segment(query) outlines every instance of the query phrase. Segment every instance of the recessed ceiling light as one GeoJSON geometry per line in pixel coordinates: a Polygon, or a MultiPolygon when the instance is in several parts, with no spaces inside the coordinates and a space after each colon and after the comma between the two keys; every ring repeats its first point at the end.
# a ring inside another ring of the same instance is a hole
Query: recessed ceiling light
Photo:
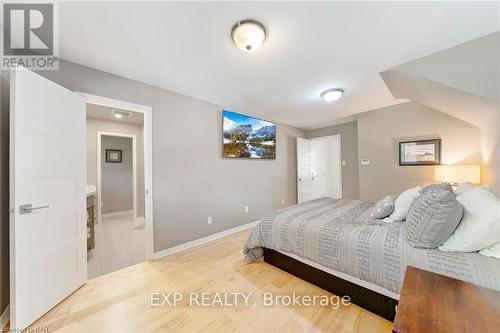
{"type": "Polygon", "coordinates": [[[339,88],[332,88],[334,89],[329,89],[325,91],[321,94],[321,97],[327,102],[337,101],[342,95],[343,94],[343,90],[339,88]]]}
{"type": "Polygon", "coordinates": [[[116,110],[112,110],[112,113],[116,119],[121,119],[125,117],[126,118],[130,118],[132,114],[129,112],[116,110]]]}
{"type": "Polygon", "coordinates": [[[254,52],[258,50],[263,43],[265,39],[266,35],[266,30],[263,24],[255,20],[251,19],[244,19],[235,23],[232,28],[231,32],[231,36],[236,46],[241,50],[245,52],[254,52]]]}

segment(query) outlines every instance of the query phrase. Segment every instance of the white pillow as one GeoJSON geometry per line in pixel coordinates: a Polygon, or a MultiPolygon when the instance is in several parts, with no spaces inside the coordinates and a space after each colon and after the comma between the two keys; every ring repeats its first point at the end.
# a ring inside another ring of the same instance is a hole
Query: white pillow
{"type": "Polygon", "coordinates": [[[500,259],[500,242],[497,243],[484,249],[483,248],[480,252],[479,250],[479,254],[490,257],[492,257],[500,259]]]}
{"type": "Polygon", "coordinates": [[[459,186],[455,189],[455,193],[458,197],[458,195],[461,195],[475,188],[473,184],[469,182],[464,182],[457,185],[459,186]]]}
{"type": "Polygon", "coordinates": [[[419,191],[422,189],[418,186],[413,188],[408,189],[399,194],[395,201],[394,206],[394,210],[389,216],[389,218],[395,221],[400,221],[405,220],[408,214],[410,208],[415,200],[420,194],[419,191]]]}
{"type": "Polygon", "coordinates": [[[464,215],[461,222],[452,235],[439,249],[446,251],[469,252],[477,251],[490,246],[500,241],[500,198],[486,188],[479,188],[469,191],[457,197],[457,201],[464,206],[464,215]]]}
{"type": "Polygon", "coordinates": [[[500,191],[494,187],[490,186],[485,186],[481,187],[481,188],[491,193],[496,196],[500,199],[500,191]]]}

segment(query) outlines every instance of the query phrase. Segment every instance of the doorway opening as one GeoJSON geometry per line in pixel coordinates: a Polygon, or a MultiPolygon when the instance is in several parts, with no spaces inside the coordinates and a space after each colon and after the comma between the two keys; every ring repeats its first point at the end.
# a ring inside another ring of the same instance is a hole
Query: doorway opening
{"type": "Polygon", "coordinates": [[[307,140],[302,138],[297,138],[297,177],[298,203],[323,197],[330,197],[338,199],[342,198],[342,171],[341,148],[341,135],[333,135],[331,136],[319,137],[307,140]]]}
{"type": "Polygon", "coordinates": [[[152,254],[152,198],[150,194],[151,182],[151,151],[150,147],[151,123],[150,108],[142,106],[96,96],[83,94],[86,99],[87,183],[87,268],[89,279],[97,277],[150,259],[152,254]]]}

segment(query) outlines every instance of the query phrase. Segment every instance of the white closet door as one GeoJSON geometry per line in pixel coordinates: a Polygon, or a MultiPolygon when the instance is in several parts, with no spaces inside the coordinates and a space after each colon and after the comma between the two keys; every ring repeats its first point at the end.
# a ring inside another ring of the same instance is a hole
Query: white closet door
{"type": "Polygon", "coordinates": [[[330,187],[329,192],[329,196],[339,199],[342,198],[342,178],[341,143],[341,136],[340,135],[329,138],[328,143],[328,166],[330,173],[329,181],[330,187]]]}
{"type": "Polygon", "coordinates": [[[10,98],[10,260],[10,326],[12,330],[24,329],[86,282],[87,272],[86,247],[85,148],[85,101],[82,97],[28,70],[21,68],[11,71],[10,98]]]}
{"type": "Polygon", "coordinates": [[[328,147],[329,143],[328,140],[312,140],[310,147],[311,147],[310,154],[311,178],[311,199],[326,197],[330,195],[330,188],[329,183],[330,183],[329,160],[328,147]]]}

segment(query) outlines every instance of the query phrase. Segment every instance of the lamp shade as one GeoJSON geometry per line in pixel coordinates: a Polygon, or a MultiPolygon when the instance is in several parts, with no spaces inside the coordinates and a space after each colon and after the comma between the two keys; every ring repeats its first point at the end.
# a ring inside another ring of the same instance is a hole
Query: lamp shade
{"type": "Polygon", "coordinates": [[[445,182],[459,184],[457,183],[469,182],[475,184],[480,184],[480,165],[444,165],[442,166],[435,166],[435,172],[434,179],[438,182],[445,182]]]}

